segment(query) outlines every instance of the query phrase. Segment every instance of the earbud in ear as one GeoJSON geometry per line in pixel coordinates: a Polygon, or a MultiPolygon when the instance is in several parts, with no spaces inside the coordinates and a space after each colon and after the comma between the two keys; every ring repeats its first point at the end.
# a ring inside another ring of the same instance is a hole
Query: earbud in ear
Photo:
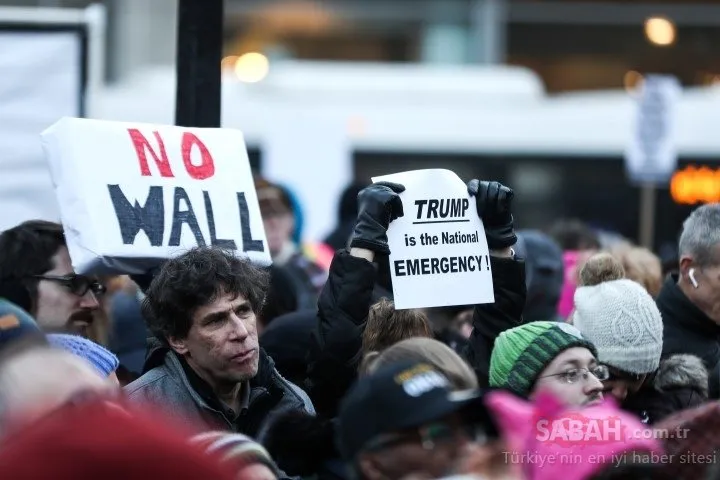
{"type": "Polygon", "coordinates": [[[699,288],[699,286],[697,280],[695,279],[694,272],[695,271],[694,268],[691,268],[688,273],[688,274],[690,281],[694,288],[699,288]]]}

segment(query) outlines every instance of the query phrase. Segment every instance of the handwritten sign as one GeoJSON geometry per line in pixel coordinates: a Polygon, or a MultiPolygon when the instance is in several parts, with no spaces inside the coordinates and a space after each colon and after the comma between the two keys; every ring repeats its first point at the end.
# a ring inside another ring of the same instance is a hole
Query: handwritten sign
{"type": "Polygon", "coordinates": [[[271,261],[242,133],[236,130],[187,128],[69,118],[64,118],[42,133],[42,143],[49,164],[73,266],[78,273],[143,273],[163,260],[178,255],[195,246],[215,245],[233,250],[264,266],[271,261]]]}
{"type": "Polygon", "coordinates": [[[468,194],[466,185],[456,174],[447,170],[434,169],[412,171],[373,178],[373,182],[387,181],[402,184],[407,188],[400,196],[403,204],[404,216],[393,221],[388,231],[391,273],[395,307],[401,309],[489,303],[495,302],[489,254],[483,223],[477,214],[474,199],[468,194]]]}

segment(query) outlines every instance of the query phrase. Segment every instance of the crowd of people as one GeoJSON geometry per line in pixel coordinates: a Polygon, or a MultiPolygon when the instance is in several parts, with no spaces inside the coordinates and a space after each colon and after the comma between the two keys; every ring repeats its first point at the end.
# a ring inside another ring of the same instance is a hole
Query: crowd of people
{"type": "Polygon", "coordinates": [[[201,246],[166,260],[145,275],[92,276],[74,272],[62,224],[32,219],[0,233],[0,475],[7,479],[83,478],[134,479],[147,478],[375,480],[392,479],[719,479],[720,371],[720,203],[698,207],[683,223],[674,262],[620,238],[603,235],[577,220],[561,221],[546,231],[517,229],[512,207],[515,191],[499,182],[471,180],[466,187],[485,229],[492,271],[494,303],[396,311],[393,301],[387,229],[403,212],[401,184],[351,185],[342,196],[337,229],[317,244],[302,243],[302,209],[289,188],[258,178],[255,184],[274,265],[262,268],[221,247],[201,246]]]}

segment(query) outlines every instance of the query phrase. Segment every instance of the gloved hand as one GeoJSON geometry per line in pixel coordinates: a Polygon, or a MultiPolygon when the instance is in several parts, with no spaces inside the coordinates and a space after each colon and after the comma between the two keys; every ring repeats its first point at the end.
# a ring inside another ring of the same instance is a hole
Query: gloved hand
{"type": "Polygon", "coordinates": [[[511,205],[514,194],[513,190],[497,182],[490,182],[474,179],[467,183],[468,192],[475,197],[477,211],[484,224],[489,250],[501,250],[516,245],[517,239],[513,226],[513,217],[511,211],[511,205]]]}
{"type": "Polygon", "coordinates": [[[403,185],[387,182],[380,182],[364,188],[358,195],[358,216],[350,243],[350,248],[362,248],[370,250],[376,253],[389,254],[390,250],[388,245],[387,230],[392,221],[404,215],[402,202],[398,194],[406,190],[403,185]]]}

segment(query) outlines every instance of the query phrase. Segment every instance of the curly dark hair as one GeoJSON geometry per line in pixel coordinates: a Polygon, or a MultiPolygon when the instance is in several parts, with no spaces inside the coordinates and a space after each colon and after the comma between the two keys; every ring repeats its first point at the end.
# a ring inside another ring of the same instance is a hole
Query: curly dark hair
{"type": "Polygon", "coordinates": [[[29,311],[30,307],[25,300],[18,300],[15,295],[8,295],[10,291],[17,292],[19,287],[24,288],[34,304],[37,299],[37,280],[32,276],[44,274],[55,267],[52,259],[61,247],[66,246],[66,242],[62,225],[54,222],[39,220],[30,220],[4,231],[0,235],[0,288],[2,294],[29,311]]]}
{"type": "Polygon", "coordinates": [[[247,299],[255,313],[259,313],[264,303],[269,281],[269,274],[265,270],[251,264],[248,260],[237,257],[232,251],[216,247],[197,247],[184,254],[165,262],[151,283],[142,306],[143,314],[150,330],[159,340],[167,342],[167,338],[185,338],[191,328],[193,315],[197,309],[211,302],[219,296],[226,293],[241,295],[247,299]]]}

